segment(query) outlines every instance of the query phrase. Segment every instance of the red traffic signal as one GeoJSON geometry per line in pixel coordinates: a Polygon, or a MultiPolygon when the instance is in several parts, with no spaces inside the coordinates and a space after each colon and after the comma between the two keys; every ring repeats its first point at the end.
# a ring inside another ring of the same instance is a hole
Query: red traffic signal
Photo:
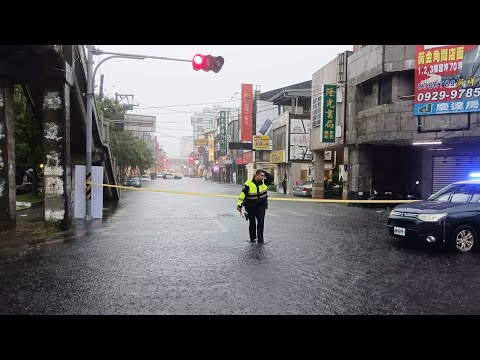
{"type": "Polygon", "coordinates": [[[165,158],[164,157],[163,161],[166,162],[169,160],[165,158]]]}
{"type": "Polygon", "coordinates": [[[196,71],[200,70],[205,68],[205,60],[204,56],[200,54],[196,54],[193,58],[192,63],[193,69],[196,71]]]}
{"type": "Polygon", "coordinates": [[[192,65],[194,70],[197,71],[199,70],[210,71],[210,70],[216,73],[220,71],[223,66],[224,62],[224,58],[221,56],[204,55],[200,54],[196,54],[192,60],[192,65]]]}

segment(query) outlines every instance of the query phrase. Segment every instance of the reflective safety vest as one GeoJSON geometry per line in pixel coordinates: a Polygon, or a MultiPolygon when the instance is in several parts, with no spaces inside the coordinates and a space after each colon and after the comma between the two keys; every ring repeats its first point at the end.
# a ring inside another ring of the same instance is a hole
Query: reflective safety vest
{"type": "Polygon", "coordinates": [[[245,186],[248,186],[248,192],[247,196],[243,190],[240,195],[237,203],[237,207],[241,208],[243,204],[246,207],[252,207],[260,205],[267,206],[267,200],[268,196],[267,191],[267,184],[266,186],[263,180],[258,186],[250,179],[245,182],[245,186]]]}

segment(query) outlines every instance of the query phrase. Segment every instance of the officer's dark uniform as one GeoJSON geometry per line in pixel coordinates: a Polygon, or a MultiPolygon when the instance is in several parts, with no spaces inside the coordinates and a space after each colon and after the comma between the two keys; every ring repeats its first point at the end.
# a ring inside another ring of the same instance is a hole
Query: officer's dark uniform
{"type": "Polygon", "coordinates": [[[245,206],[245,211],[250,222],[249,225],[250,241],[254,242],[258,234],[258,242],[263,244],[264,240],[263,234],[264,228],[264,221],[266,209],[268,208],[268,201],[267,186],[273,182],[273,176],[266,172],[265,172],[265,179],[257,183],[254,177],[246,181],[237,203],[237,209],[241,210],[242,206],[245,206]]]}

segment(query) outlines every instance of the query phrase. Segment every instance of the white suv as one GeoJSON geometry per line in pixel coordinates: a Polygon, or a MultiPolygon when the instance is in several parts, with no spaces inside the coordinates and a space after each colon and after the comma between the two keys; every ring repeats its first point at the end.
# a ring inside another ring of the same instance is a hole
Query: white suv
{"type": "Polygon", "coordinates": [[[148,175],[143,175],[140,177],[140,181],[146,181],[150,182],[151,180],[150,176],[148,175]]]}

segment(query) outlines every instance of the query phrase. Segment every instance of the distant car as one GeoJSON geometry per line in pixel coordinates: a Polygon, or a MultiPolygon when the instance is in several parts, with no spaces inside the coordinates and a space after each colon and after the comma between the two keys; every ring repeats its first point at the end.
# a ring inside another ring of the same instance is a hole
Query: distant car
{"type": "Polygon", "coordinates": [[[145,181],[149,182],[151,181],[151,177],[148,175],[143,175],[140,177],[140,181],[145,181]]]}
{"type": "Polygon", "coordinates": [[[162,177],[164,179],[174,179],[175,177],[173,173],[164,173],[162,177]]]}
{"type": "Polygon", "coordinates": [[[174,179],[182,179],[182,176],[178,175],[180,174],[175,174],[174,177],[174,179]]]}
{"type": "Polygon", "coordinates": [[[312,195],[313,181],[308,180],[297,186],[293,187],[293,190],[292,195],[296,196],[311,197],[312,197],[312,195]]]}
{"type": "Polygon", "coordinates": [[[387,225],[390,234],[400,239],[411,239],[436,245],[449,246],[461,252],[466,253],[478,247],[480,232],[480,180],[470,180],[452,183],[431,196],[427,201],[419,201],[398,205],[390,213],[387,225]]]}
{"type": "Polygon", "coordinates": [[[124,184],[125,186],[134,187],[140,188],[141,186],[141,182],[139,177],[127,177],[127,178],[124,184]]]}

